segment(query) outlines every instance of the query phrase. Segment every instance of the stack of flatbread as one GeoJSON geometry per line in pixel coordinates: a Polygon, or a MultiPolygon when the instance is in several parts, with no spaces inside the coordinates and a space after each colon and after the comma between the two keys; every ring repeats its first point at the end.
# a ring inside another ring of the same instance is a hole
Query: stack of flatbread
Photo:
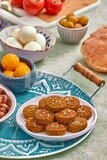
{"type": "Polygon", "coordinates": [[[81,51],[87,64],[88,64],[88,66],[96,71],[100,72],[104,72],[107,73],[107,26],[103,26],[105,27],[102,27],[98,29],[93,33],[89,36],[89,38],[84,41],[81,47],[81,51]]]}

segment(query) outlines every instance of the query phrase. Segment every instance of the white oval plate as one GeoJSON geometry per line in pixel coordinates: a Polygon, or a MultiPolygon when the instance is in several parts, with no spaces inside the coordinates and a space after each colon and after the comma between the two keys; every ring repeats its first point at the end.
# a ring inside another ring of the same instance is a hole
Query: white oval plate
{"type": "MultiPolygon", "coordinates": [[[[76,133],[66,132],[66,134],[62,136],[50,136],[45,133],[46,132],[38,133],[34,133],[28,130],[25,125],[25,119],[23,115],[23,109],[28,105],[34,104],[38,104],[38,102],[41,98],[46,97],[47,97],[54,94],[48,94],[48,95],[41,96],[33,98],[29,100],[21,106],[16,115],[16,120],[18,124],[21,128],[24,131],[29,135],[37,139],[48,141],[64,141],[73,139],[83,135],[84,134],[94,127],[95,123],[97,119],[97,113],[95,109],[87,102],[77,97],[75,98],[78,98],[80,100],[80,104],[88,105],[92,110],[92,115],[90,119],[88,120],[88,124],[86,128],[85,129],[81,131],[76,133]]],[[[60,94],[55,94],[54,95],[56,95],[65,96],[60,94]]]]}

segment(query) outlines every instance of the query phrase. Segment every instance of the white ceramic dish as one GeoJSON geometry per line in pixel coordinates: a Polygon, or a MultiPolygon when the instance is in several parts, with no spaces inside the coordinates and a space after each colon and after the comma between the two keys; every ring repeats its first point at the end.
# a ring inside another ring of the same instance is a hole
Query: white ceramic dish
{"type": "Polygon", "coordinates": [[[0,88],[2,88],[6,93],[9,97],[11,101],[11,106],[9,111],[1,118],[0,117],[0,122],[2,122],[7,119],[7,118],[11,116],[11,115],[14,111],[16,106],[16,99],[14,95],[8,88],[1,84],[0,83],[0,88]]]}
{"type": "Polygon", "coordinates": [[[63,18],[66,18],[64,17],[66,16],[62,17],[57,21],[57,29],[60,36],[63,42],[70,44],[75,44],[80,42],[85,35],[87,31],[89,26],[89,22],[88,21],[87,25],[80,28],[72,28],[62,27],[64,26],[60,25],[59,21],[63,18]]]}
{"type": "MultiPolygon", "coordinates": [[[[66,134],[62,136],[50,136],[45,133],[46,132],[38,133],[34,133],[28,130],[25,125],[25,120],[23,116],[23,109],[28,105],[34,104],[38,104],[38,102],[41,98],[49,96],[50,94],[46,95],[33,98],[28,101],[21,106],[16,115],[16,120],[18,124],[21,128],[24,131],[29,135],[37,139],[48,141],[65,141],[73,139],[81,136],[87,132],[94,127],[95,123],[97,119],[97,113],[95,109],[90,104],[83,100],[79,98],[78,99],[80,100],[80,104],[84,104],[89,106],[92,110],[92,115],[90,119],[88,121],[88,126],[82,131],[75,133],[66,132],[66,134]]],[[[63,96],[65,95],[60,95],[63,96]]],[[[54,95],[56,95],[55,93],[54,95]]]]}

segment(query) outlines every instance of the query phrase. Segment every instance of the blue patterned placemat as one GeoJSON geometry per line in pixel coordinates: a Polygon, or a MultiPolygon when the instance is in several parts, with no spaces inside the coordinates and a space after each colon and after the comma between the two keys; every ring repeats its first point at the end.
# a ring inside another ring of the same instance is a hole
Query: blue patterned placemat
{"type": "Polygon", "coordinates": [[[71,148],[79,143],[87,137],[91,131],[82,136],[72,140],[63,142],[51,142],[41,141],[33,138],[28,135],[23,131],[19,127],[16,122],[16,114],[19,108],[24,103],[30,99],[36,97],[36,96],[40,96],[44,94],[53,93],[60,93],[66,95],[71,95],[76,96],[82,99],[83,99],[92,105],[94,105],[93,104],[89,96],[76,85],[69,81],[61,77],[41,72],[36,72],[36,78],[35,83],[30,90],[25,93],[21,94],[16,94],[17,106],[14,113],[5,121],[1,123],[0,124],[0,157],[5,158],[14,158],[12,159],[18,158],[16,159],[25,158],[32,158],[41,157],[58,153],[63,151],[69,148],[71,148]]]}

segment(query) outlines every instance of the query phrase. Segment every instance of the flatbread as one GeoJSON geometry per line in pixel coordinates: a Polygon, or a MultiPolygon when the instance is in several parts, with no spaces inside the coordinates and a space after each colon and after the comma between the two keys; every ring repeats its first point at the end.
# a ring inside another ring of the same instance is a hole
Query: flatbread
{"type": "Polygon", "coordinates": [[[81,47],[81,51],[88,66],[96,71],[100,72],[104,72],[107,73],[107,26],[103,26],[105,27],[102,27],[98,29],[93,33],[89,36],[89,38],[84,41],[81,47]]]}

